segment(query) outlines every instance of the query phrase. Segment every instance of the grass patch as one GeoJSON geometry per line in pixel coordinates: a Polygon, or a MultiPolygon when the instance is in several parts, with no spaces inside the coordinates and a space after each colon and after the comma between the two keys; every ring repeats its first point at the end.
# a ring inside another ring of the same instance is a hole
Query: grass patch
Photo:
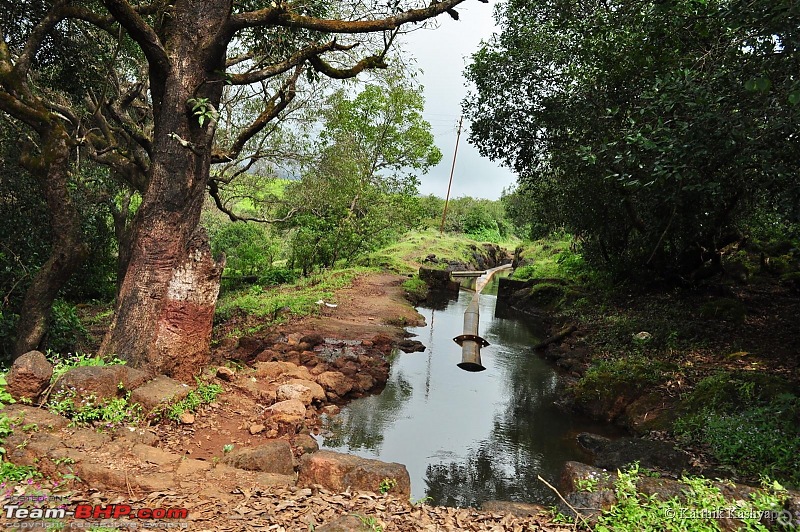
{"type": "Polygon", "coordinates": [[[540,279],[557,279],[566,281],[572,285],[580,285],[589,286],[600,292],[608,290],[611,284],[609,275],[598,271],[589,266],[576,246],[571,235],[559,233],[547,238],[526,243],[522,246],[519,255],[521,262],[512,274],[512,278],[517,280],[540,279]]]}
{"type": "Polygon", "coordinates": [[[670,372],[677,369],[664,363],[642,355],[633,355],[627,357],[610,360],[603,360],[593,365],[575,385],[574,392],[577,399],[585,401],[608,398],[640,392],[644,390],[660,384],[666,381],[670,372]]]}
{"type": "Polygon", "coordinates": [[[800,486],[800,435],[796,420],[800,417],[800,398],[790,392],[790,384],[779,378],[755,372],[720,372],[700,381],[693,391],[681,404],[682,415],[674,424],[674,432],[685,442],[703,445],[718,460],[735,474],[753,479],[765,475],[781,480],[794,487],[800,486]]]}
{"type": "Polygon", "coordinates": [[[220,296],[217,306],[215,320],[218,324],[234,316],[243,314],[256,317],[268,323],[281,323],[288,316],[300,317],[319,313],[317,301],[322,300],[329,303],[335,302],[334,294],[336,290],[350,286],[358,276],[370,270],[363,268],[350,268],[341,270],[326,272],[300,279],[295,284],[272,287],[265,287],[261,285],[253,285],[243,289],[224,293],[220,296]]]}
{"type": "Polygon", "coordinates": [[[426,283],[417,276],[415,276],[403,282],[402,287],[405,293],[406,298],[415,303],[417,303],[426,299],[428,294],[428,287],[426,283]]]}
{"type": "Polygon", "coordinates": [[[407,233],[397,242],[359,260],[359,264],[384,268],[402,274],[416,273],[421,265],[433,268],[439,267],[444,268],[449,260],[470,263],[473,259],[473,250],[468,246],[473,245],[480,251],[480,241],[464,235],[448,233],[441,234],[436,230],[428,229],[421,231],[415,231],[407,233]],[[423,263],[428,255],[435,255],[439,262],[435,263],[423,263]]]}
{"type": "Polygon", "coordinates": [[[195,413],[200,406],[214,402],[219,394],[221,394],[223,390],[220,385],[212,383],[205,383],[197,380],[197,387],[193,390],[182,400],[165,406],[163,410],[155,413],[154,418],[166,418],[177,423],[181,417],[185,412],[195,413]]]}
{"type": "Polygon", "coordinates": [[[63,355],[56,353],[48,352],[47,357],[53,365],[53,373],[51,379],[51,383],[55,382],[70,369],[78,367],[123,365],[127,362],[114,356],[110,356],[102,357],[85,353],[67,354],[63,355]]]}
{"type": "Polygon", "coordinates": [[[130,403],[130,391],[124,397],[114,398],[98,399],[93,394],[78,400],[74,390],[63,390],[53,396],[48,403],[47,408],[50,412],[64,416],[71,420],[70,426],[93,426],[100,431],[113,430],[124,425],[134,425],[139,423],[142,417],[142,409],[139,403],[130,403]]]}

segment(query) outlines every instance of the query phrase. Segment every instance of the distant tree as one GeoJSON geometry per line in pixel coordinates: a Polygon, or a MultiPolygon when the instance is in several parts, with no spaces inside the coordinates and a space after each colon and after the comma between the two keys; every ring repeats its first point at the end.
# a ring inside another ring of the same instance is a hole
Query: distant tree
{"type": "MultiPolygon", "coordinates": [[[[37,139],[27,147],[23,160],[47,187],[43,189],[60,235],[53,244],[64,248],[54,255],[61,257],[41,268],[46,295],[87,254],[76,230],[67,174],[78,152],[112,168],[112,174],[140,193],[142,199],[127,235],[125,273],[120,283],[114,319],[101,347],[101,353],[115,353],[138,366],[187,378],[208,358],[211,324],[222,268],[211,258],[207,238],[197,230],[206,192],[215,191],[210,166],[237,160],[251,148],[247,143],[282,115],[297,93],[299,80],[325,76],[336,79],[350,78],[367,69],[380,68],[398,30],[406,24],[421,22],[453,9],[464,0],[379,2],[290,1],[286,2],[211,0],[200,2],[176,0],[136,3],[125,0],[82,1],[62,0],[34,4],[3,1],[0,11],[22,15],[3,19],[3,37],[0,43],[0,110],[24,123],[37,139]],[[68,72],[95,71],[106,73],[103,82],[91,84],[80,98],[71,98],[69,91],[49,90],[43,80],[56,61],[47,61],[64,29],[72,30],[89,44],[101,42],[112,55],[95,54],[68,72]],[[248,85],[264,97],[260,113],[221,145],[215,144],[220,104],[226,86],[248,85]]],[[[22,347],[36,343],[37,333],[17,335],[22,347]]],[[[30,303],[42,306],[42,297],[30,303]]]]}
{"type": "Polygon", "coordinates": [[[287,202],[297,214],[287,225],[293,229],[292,244],[292,262],[307,271],[315,265],[331,266],[341,259],[350,259],[385,242],[399,231],[409,228],[417,219],[418,213],[414,207],[418,173],[424,173],[441,160],[442,154],[435,145],[429,124],[422,118],[423,102],[420,90],[389,76],[380,84],[369,84],[351,100],[345,91],[338,91],[331,96],[323,113],[324,121],[315,150],[319,155],[300,181],[289,186],[286,191],[287,202]]]}
{"type": "Polygon", "coordinates": [[[755,210],[777,210],[785,216],[796,216],[800,189],[800,135],[800,81],[797,76],[800,59],[800,8],[795,1],[685,0],[663,1],[642,0],[570,2],[509,0],[497,12],[502,31],[476,53],[466,73],[477,89],[464,103],[472,124],[470,137],[483,154],[507,164],[520,174],[514,209],[517,214],[527,212],[536,227],[565,228],[586,238],[588,254],[615,268],[650,268],[665,274],[689,275],[737,237],[742,224],[755,210]]]}

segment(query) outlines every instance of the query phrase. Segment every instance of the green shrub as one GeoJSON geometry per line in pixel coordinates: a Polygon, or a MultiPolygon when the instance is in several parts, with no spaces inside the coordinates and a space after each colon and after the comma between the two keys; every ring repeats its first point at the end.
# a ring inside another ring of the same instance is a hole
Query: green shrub
{"type": "Polygon", "coordinates": [[[691,393],[682,403],[682,410],[689,412],[696,411],[704,408],[717,412],[734,412],[746,407],[762,406],[792,391],[792,385],[781,377],[750,371],[720,371],[701,380],[694,388],[691,393]]]}
{"type": "Polygon", "coordinates": [[[296,282],[295,281],[299,278],[299,273],[295,270],[282,267],[270,267],[261,273],[258,281],[261,286],[271,286],[296,282]]]}
{"type": "Polygon", "coordinates": [[[279,250],[279,245],[270,235],[268,230],[265,226],[255,223],[234,222],[223,224],[216,228],[211,236],[212,249],[215,254],[226,253],[226,275],[239,276],[259,275],[271,266],[279,250]]]}
{"type": "Polygon", "coordinates": [[[800,486],[800,433],[792,422],[800,412],[800,401],[795,397],[789,400],[761,407],[751,408],[735,413],[718,414],[707,410],[697,415],[681,419],[676,425],[676,430],[705,445],[720,462],[733,468],[738,474],[757,479],[762,474],[783,480],[795,487],[800,486]]]}
{"type": "Polygon", "coordinates": [[[99,430],[112,430],[122,425],[136,424],[141,420],[142,410],[139,404],[130,402],[130,391],[122,398],[109,398],[101,400],[92,395],[84,397],[78,402],[76,394],[73,390],[64,390],[55,394],[48,402],[47,410],[68,418],[72,426],[93,425],[99,430]]]}
{"type": "MultiPolygon", "coordinates": [[[[167,406],[163,414],[166,418],[176,422],[180,420],[181,416],[184,412],[195,412],[199,406],[213,402],[216,398],[223,390],[221,386],[217,384],[204,383],[197,380],[197,386],[195,390],[190,391],[188,395],[182,400],[167,406]]],[[[157,412],[155,417],[160,417],[162,413],[157,412]]]]}
{"type": "Polygon", "coordinates": [[[18,482],[36,478],[41,478],[42,474],[35,467],[31,466],[18,465],[7,461],[0,461],[0,482],[18,482]]]}
{"type": "Polygon", "coordinates": [[[794,486],[800,486],[800,456],[796,453],[800,445],[800,428],[796,420],[800,417],[800,398],[790,393],[792,385],[780,378],[753,372],[720,372],[702,380],[689,397],[682,402],[681,409],[684,413],[675,423],[674,430],[684,441],[704,445],[721,463],[734,469],[739,474],[754,478],[764,474],[784,481],[794,486]]]}
{"type": "Polygon", "coordinates": [[[74,350],[78,343],[89,335],[88,330],[84,327],[79,318],[76,307],[61,299],[56,299],[52,305],[50,325],[44,341],[46,348],[59,353],[65,353],[74,350]]]}
{"type": "Polygon", "coordinates": [[[514,279],[525,280],[530,279],[536,277],[537,267],[533,264],[528,264],[515,269],[512,276],[514,279]]]}

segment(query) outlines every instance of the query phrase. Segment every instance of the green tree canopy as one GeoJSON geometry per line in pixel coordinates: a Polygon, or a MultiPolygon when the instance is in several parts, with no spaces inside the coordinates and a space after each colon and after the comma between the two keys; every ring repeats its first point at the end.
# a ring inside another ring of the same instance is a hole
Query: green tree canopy
{"type": "Polygon", "coordinates": [[[315,265],[331,266],[339,259],[350,259],[375,247],[416,221],[418,214],[413,206],[418,183],[417,176],[440,161],[442,154],[434,143],[429,124],[422,118],[423,100],[420,90],[389,75],[381,85],[368,84],[353,99],[344,91],[338,91],[331,96],[323,113],[323,126],[314,149],[317,157],[300,181],[289,186],[286,195],[292,210],[297,213],[287,225],[294,228],[292,262],[307,271],[315,265]]]}
{"type": "Polygon", "coordinates": [[[798,38],[800,7],[791,1],[688,0],[658,1],[643,0],[571,2],[548,0],[533,3],[511,0],[497,12],[502,31],[475,54],[466,74],[476,85],[475,95],[465,101],[466,112],[472,121],[471,139],[483,154],[513,167],[521,176],[513,204],[516,213],[525,213],[537,227],[564,227],[585,237],[591,254],[614,266],[652,267],[663,273],[689,273],[735,238],[744,221],[755,211],[768,211],[796,219],[800,187],[799,137],[800,97],[798,38]]]}

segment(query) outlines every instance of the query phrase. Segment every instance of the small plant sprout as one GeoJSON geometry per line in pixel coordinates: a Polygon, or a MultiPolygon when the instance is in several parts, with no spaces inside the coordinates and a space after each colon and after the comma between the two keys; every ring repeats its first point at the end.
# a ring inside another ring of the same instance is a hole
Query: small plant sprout
{"type": "Polygon", "coordinates": [[[575,485],[577,491],[582,491],[590,493],[596,491],[598,484],[598,479],[593,477],[588,477],[586,478],[581,478],[576,480],[575,485]]]}
{"type": "Polygon", "coordinates": [[[397,486],[397,480],[393,478],[385,478],[380,481],[379,487],[379,492],[384,495],[397,486]]]}
{"type": "Polygon", "coordinates": [[[233,451],[235,446],[233,445],[235,444],[227,444],[223,446],[223,453],[227,454],[233,451]]]}

